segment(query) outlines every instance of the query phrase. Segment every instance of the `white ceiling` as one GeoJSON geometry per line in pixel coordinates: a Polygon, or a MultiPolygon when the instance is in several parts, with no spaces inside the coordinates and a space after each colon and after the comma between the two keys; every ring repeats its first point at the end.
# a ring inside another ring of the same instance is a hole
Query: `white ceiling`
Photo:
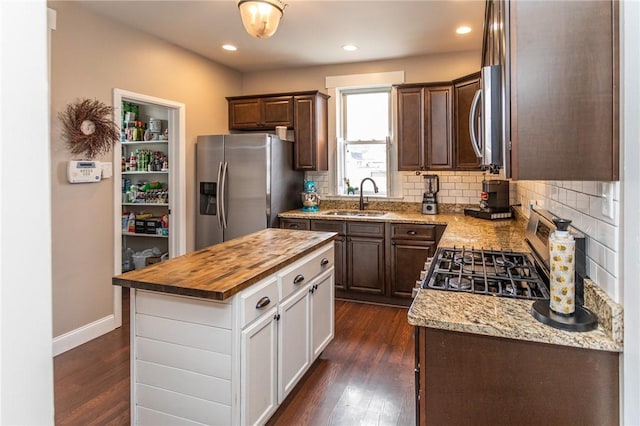
{"type": "Polygon", "coordinates": [[[181,1],[80,1],[83,6],[97,13],[163,39],[242,72],[388,59],[446,52],[481,50],[484,0],[415,0],[411,1],[357,0],[286,0],[288,5],[276,34],[269,39],[255,39],[244,31],[235,0],[181,1]],[[454,30],[461,25],[469,25],[473,30],[469,35],[457,35],[454,30]],[[229,52],[221,49],[221,44],[230,43],[239,47],[237,52],[229,52]],[[355,44],[359,49],[354,52],[345,52],[340,47],[346,44],[355,44]]]}

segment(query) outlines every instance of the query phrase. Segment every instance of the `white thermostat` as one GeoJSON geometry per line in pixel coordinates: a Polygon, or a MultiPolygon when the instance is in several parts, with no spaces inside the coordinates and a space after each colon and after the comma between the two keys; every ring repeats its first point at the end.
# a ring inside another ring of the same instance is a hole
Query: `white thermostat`
{"type": "Polygon", "coordinates": [[[73,160],[69,162],[67,170],[67,178],[70,183],[84,183],[99,182],[101,179],[102,170],[101,163],[97,161],[77,161],[73,160]]]}

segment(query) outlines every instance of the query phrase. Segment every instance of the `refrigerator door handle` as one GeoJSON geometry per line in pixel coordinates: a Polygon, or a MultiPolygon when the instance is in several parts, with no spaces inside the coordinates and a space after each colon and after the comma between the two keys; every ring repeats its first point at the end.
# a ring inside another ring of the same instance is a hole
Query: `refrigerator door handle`
{"type": "Polygon", "coordinates": [[[221,198],[222,202],[221,211],[222,223],[223,229],[227,228],[226,211],[225,213],[226,207],[226,188],[227,172],[228,164],[225,160],[222,170],[222,194],[221,198]]]}
{"type": "Polygon", "coordinates": [[[217,179],[218,186],[217,197],[218,199],[216,203],[216,216],[220,227],[222,227],[221,214],[221,209],[222,197],[223,193],[221,183],[223,182],[221,181],[222,175],[222,162],[220,162],[219,165],[217,179]]]}

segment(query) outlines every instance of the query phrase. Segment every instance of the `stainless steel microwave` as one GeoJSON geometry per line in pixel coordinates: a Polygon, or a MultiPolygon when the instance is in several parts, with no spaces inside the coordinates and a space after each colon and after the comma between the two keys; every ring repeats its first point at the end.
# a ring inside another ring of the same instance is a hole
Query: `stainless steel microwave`
{"type": "Polygon", "coordinates": [[[472,101],[469,122],[469,127],[472,145],[477,157],[481,159],[481,168],[496,174],[504,165],[504,143],[502,97],[501,69],[500,65],[484,66],[481,70],[480,88],[476,93],[472,101]]]}

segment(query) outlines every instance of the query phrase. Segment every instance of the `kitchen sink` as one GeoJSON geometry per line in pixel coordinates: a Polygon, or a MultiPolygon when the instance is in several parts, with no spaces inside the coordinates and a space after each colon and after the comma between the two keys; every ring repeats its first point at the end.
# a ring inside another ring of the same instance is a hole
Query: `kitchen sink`
{"type": "Polygon", "coordinates": [[[387,214],[387,212],[376,211],[358,210],[353,211],[342,210],[330,211],[323,214],[337,216],[363,217],[379,217],[383,216],[387,214]]]}

